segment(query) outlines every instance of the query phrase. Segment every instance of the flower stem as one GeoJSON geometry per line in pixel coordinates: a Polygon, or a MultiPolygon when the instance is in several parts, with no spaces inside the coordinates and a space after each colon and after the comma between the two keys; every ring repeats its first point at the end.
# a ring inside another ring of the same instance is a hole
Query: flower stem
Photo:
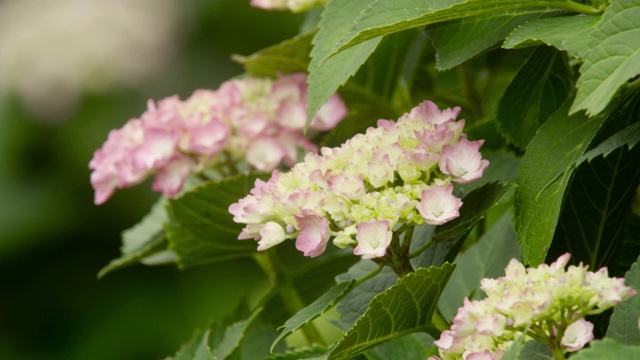
{"type": "MultiPolygon", "coordinates": [[[[266,274],[289,313],[291,317],[306,306],[297,290],[294,286],[290,278],[280,271],[277,265],[275,250],[269,250],[260,253],[256,253],[253,257],[256,262],[266,274]]],[[[304,337],[309,345],[318,344],[325,345],[326,342],[316,327],[312,323],[308,323],[301,328],[304,337]]]]}
{"type": "Polygon", "coordinates": [[[450,324],[448,322],[444,317],[437,306],[436,305],[432,318],[432,322],[435,327],[441,332],[449,329],[450,328],[450,324]]]}

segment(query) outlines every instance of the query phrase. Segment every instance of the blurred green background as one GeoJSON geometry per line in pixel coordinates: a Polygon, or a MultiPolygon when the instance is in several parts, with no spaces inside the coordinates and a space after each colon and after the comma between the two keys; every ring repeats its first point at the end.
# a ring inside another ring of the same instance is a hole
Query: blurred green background
{"type": "Polygon", "coordinates": [[[261,282],[251,261],[227,262],[181,272],[174,267],[133,266],[97,280],[96,273],[119,253],[120,232],[138,222],[157,198],[147,182],[130,189],[120,190],[105,205],[94,207],[87,165],[94,151],[106,140],[110,128],[119,128],[129,119],[143,114],[147,99],[158,99],[175,94],[184,99],[198,88],[215,88],[224,81],[243,72],[241,67],[230,60],[230,54],[246,55],[295,35],[304,18],[300,15],[262,11],[249,7],[249,0],[153,0],[149,1],[19,0],[0,0],[0,199],[0,359],[158,359],[174,353],[197,329],[231,311],[244,291],[261,282]],[[118,50],[105,55],[107,47],[118,50]],[[138,38],[139,45],[126,42],[138,38]],[[55,13],[45,6],[55,6],[55,13]]]}

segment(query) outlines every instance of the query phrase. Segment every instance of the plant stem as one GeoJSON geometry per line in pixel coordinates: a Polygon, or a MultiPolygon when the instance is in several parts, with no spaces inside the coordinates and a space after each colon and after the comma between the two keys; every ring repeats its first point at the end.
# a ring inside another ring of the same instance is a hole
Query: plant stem
{"type": "MultiPolygon", "coordinates": [[[[290,278],[280,271],[279,271],[275,257],[275,250],[269,250],[260,253],[256,253],[253,258],[266,274],[289,313],[292,316],[305,307],[305,304],[297,290],[292,283],[290,278]]],[[[311,323],[308,323],[301,328],[304,336],[309,345],[318,344],[325,345],[326,343],[322,336],[315,326],[311,323]]]]}
{"type": "Polygon", "coordinates": [[[449,329],[450,328],[450,324],[448,322],[444,317],[437,306],[436,305],[432,318],[432,322],[435,327],[441,332],[449,329]]]}

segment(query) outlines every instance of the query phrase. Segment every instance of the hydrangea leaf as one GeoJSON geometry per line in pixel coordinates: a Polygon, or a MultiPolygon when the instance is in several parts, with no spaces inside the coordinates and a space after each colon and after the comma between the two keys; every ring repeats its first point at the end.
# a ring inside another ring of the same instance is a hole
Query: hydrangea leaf
{"type": "Polygon", "coordinates": [[[481,278],[496,278],[504,275],[504,269],[512,258],[520,258],[520,252],[512,222],[512,212],[505,212],[497,222],[493,224],[477,243],[456,258],[457,266],[442,294],[439,303],[439,308],[446,319],[451,319],[463,304],[463,297],[476,298],[482,296],[478,290],[481,278]]]}
{"type": "Polygon", "coordinates": [[[614,359],[640,359],[640,346],[621,344],[615,340],[607,339],[602,340],[595,340],[591,342],[589,347],[578,352],[572,356],[572,360],[591,360],[614,359]]]}
{"type": "MultiPolygon", "coordinates": [[[[400,0],[388,1],[378,0],[362,12],[351,29],[332,49],[329,54],[330,56],[363,42],[375,38],[411,28],[418,27],[440,22],[475,16],[482,16],[493,17],[505,15],[520,15],[536,13],[540,14],[559,11],[575,5],[575,3],[563,1],[501,0],[438,0],[418,2],[411,0],[400,0]]],[[[589,7],[583,10],[589,11],[589,7]]],[[[595,13],[597,9],[592,9],[595,13]]]]}
{"type": "Polygon", "coordinates": [[[588,36],[584,35],[591,32],[596,25],[600,20],[600,15],[578,15],[574,16],[563,16],[538,19],[527,22],[521,25],[511,32],[504,42],[503,47],[509,49],[516,48],[520,48],[542,44],[553,46],[560,50],[567,51],[572,55],[581,58],[587,47],[588,36]]]}
{"type": "Polygon", "coordinates": [[[356,281],[352,279],[351,281],[339,283],[330,289],[323,295],[315,301],[297,313],[295,315],[285,322],[279,335],[271,346],[271,351],[284,338],[312,320],[324,313],[331,308],[345,296],[353,287],[356,281]]]}
{"type": "Polygon", "coordinates": [[[254,241],[238,241],[237,238],[244,225],[233,222],[233,216],[227,211],[230,205],[246,195],[253,186],[254,182],[258,175],[252,175],[240,175],[217,182],[208,183],[193,190],[177,198],[169,200],[167,205],[170,221],[165,227],[170,248],[177,254],[179,267],[185,268],[210,262],[231,259],[244,256],[248,256],[256,252],[257,247],[254,241]]]}
{"type": "Polygon", "coordinates": [[[613,2],[606,8],[601,20],[590,34],[586,49],[582,57],[583,63],[580,69],[581,76],[576,85],[578,91],[570,113],[574,113],[580,110],[585,110],[588,115],[596,115],[603,111],[612,99],[619,88],[629,80],[640,74],[640,22],[636,20],[640,17],[640,0],[619,0],[613,2]]]}
{"type": "MultiPolygon", "coordinates": [[[[638,319],[640,319],[640,296],[637,295],[615,306],[609,324],[606,335],[610,339],[615,340],[628,345],[640,345],[640,331],[638,325],[638,319]]],[[[625,276],[625,284],[632,287],[636,290],[640,292],[640,256],[625,276]]]]}
{"type": "Polygon", "coordinates": [[[529,144],[520,166],[515,198],[516,214],[516,230],[518,234],[518,241],[522,246],[522,259],[524,263],[536,266],[543,262],[552,240],[560,213],[564,193],[570,178],[571,173],[565,173],[559,178],[548,184],[556,175],[558,171],[562,171],[582,155],[588,147],[605,120],[604,116],[589,118],[585,115],[580,113],[569,116],[568,112],[572,99],[570,99],[543,124],[529,144]]]}
{"type": "Polygon", "coordinates": [[[535,134],[540,125],[545,121],[563,104],[572,88],[571,71],[563,54],[553,48],[543,46],[536,49],[522,66],[513,80],[506,90],[499,104],[495,121],[499,130],[506,139],[520,149],[525,149],[535,134]]]}
{"type": "MultiPolygon", "coordinates": [[[[573,178],[566,194],[558,225],[546,259],[554,259],[566,252],[571,252],[574,265],[580,262],[588,264],[595,270],[607,265],[610,273],[617,276],[613,271],[624,242],[624,229],[636,190],[640,184],[640,147],[635,147],[630,150],[626,147],[619,147],[605,157],[597,157],[589,162],[585,162],[573,171],[573,178]]],[[[593,142],[597,144],[626,128],[640,117],[640,94],[619,106],[608,118],[607,122],[593,142]]]]}
{"type": "Polygon", "coordinates": [[[419,331],[437,333],[439,332],[432,326],[432,316],[439,297],[455,266],[455,265],[447,263],[440,267],[421,268],[399,279],[397,283],[387,290],[373,298],[366,312],[333,348],[329,356],[329,360],[345,359],[396,338],[419,331]]]}
{"type": "Polygon", "coordinates": [[[208,341],[209,337],[211,333],[209,329],[205,331],[196,331],[192,337],[189,343],[183,345],[179,351],[172,357],[168,360],[213,360],[213,357],[211,356],[208,341]]]}
{"type": "Polygon", "coordinates": [[[243,65],[248,75],[255,76],[264,76],[274,78],[281,74],[288,74],[298,72],[306,72],[310,59],[309,55],[312,47],[311,40],[315,34],[315,30],[308,33],[299,35],[291,39],[286,40],[280,43],[266,48],[246,57],[235,55],[232,58],[243,65]]]}
{"type": "Polygon", "coordinates": [[[167,219],[167,215],[164,207],[166,202],[164,198],[160,198],[152,207],[150,212],[137,224],[131,228],[126,230],[122,234],[122,242],[121,251],[122,255],[118,258],[113,260],[98,273],[98,279],[111,272],[124,267],[138,263],[146,257],[166,249],[167,245],[166,239],[164,233],[163,225],[167,219]]]}
{"type": "Polygon", "coordinates": [[[315,359],[323,355],[327,352],[327,347],[321,346],[315,344],[310,347],[296,348],[288,350],[283,353],[271,355],[264,358],[264,360],[288,360],[311,359],[315,359]]]}
{"type": "Polygon", "coordinates": [[[311,60],[308,70],[309,74],[308,81],[309,85],[308,94],[308,124],[320,108],[339,87],[349,78],[354,75],[375,49],[381,39],[373,39],[363,43],[331,59],[324,60],[337,41],[347,33],[352,23],[357,17],[373,0],[352,1],[348,0],[332,0],[326,6],[319,24],[319,29],[312,41],[311,60]]]}
{"type": "Polygon", "coordinates": [[[430,354],[431,356],[430,349],[434,340],[428,334],[422,333],[417,333],[404,336],[382,345],[377,348],[369,350],[365,354],[366,360],[386,360],[390,359],[397,360],[427,359],[430,354]]]}
{"type": "MultiPolygon", "coordinates": [[[[340,318],[335,321],[336,325],[345,331],[351,328],[356,322],[365,312],[371,300],[377,295],[390,287],[397,282],[398,278],[394,272],[388,267],[384,267],[381,272],[372,278],[365,281],[354,289],[346,296],[340,302],[336,308],[337,312],[340,314],[340,318]]],[[[351,267],[347,272],[336,277],[336,282],[339,283],[361,278],[370,273],[378,268],[377,264],[370,260],[361,260],[351,267]]]]}
{"type": "Polygon", "coordinates": [[[501,358],[503,360],[553,360],[554,358],[549,347],[546,345],[534,340],[524,341],[525,337],[524,335],[517,338],[501,358]]]}
{"type": "Polygon", "coordinates": [[[428,28],[427,32],[436,50],[436,69],[441,70],[450,69],[472,58],[505,38],[517,26],[538,16],[538,14],[527,14],[518,16],[511,15],[494,17],[483,15],[436,24],[428,28]]]}

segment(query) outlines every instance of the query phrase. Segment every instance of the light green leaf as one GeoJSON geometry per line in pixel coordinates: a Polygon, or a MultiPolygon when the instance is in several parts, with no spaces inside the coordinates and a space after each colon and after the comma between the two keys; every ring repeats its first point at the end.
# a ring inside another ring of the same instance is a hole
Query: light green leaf
{"type": "Polygon", "coordinates": [[[504,269],[512,258],[520,259],[520,250],[516,240],[516,235],[512,223],[512,212],[507,212],[483,235],[477,243],[456,258],[457,266],[442,294],[439,301],[439,309],[446,319],[451,319],[463,303],[465,297],[477,299],[481,296],[479,288],[481,278],[496,278],[504,275],[504,269]]]}
{"type": "Polygon", "coordinates": [[[614,96],[619,88],[629,80],[640,74],[640,11],[640,0],[618,0],[612,2],[605,10],[601,20],[590,34],[585,53],[582,57],[583,63],[580,69],[581,75],[576,85],[578,89],[575,101],[570,112],[572,114],[584,109],[588,115],[592,116],[601,113],[614,96]]]}
{"type": "Polygon", "coordinates": [[[504,16],[478,16],[436,24],[426,29],[436,50],[436,69],[441,70],[450,69],[472,58],[502,40],[516,27],[526,21],[536,18],[539,14],[528,14],[519,16],[508,15],[504,16]]]}
{"type": "Polygon", "coordinates": [[[244,339],[246,333],[249,327],[263,309],[257,308],[248,319],[232,323],[227,326],[220,341],[213,344],[211,353],[214,360],[222,360],[229,359],[235,350],[239,348],[241,343],[244,339]]]}
{"type": "Polygon", "coordinates": [[[178,263],[182,268],[245,256],[249,256],[257,251],[255,242],[236,240],[244,225],[233,222],[233,217],[228,211],[229,206],[248,194],[258,175],[238,175],[238,176],[206,184],[177,198],[168,201],[167,209],[171,221],[165,227],[170,247],[179,257],[178,263]]]}
{"type": "MultiPolygon", "coordinates": [[[[391,1],[377,0],[360,15],[351,29],[333,48],[329,55],[335,54],[362,42],[371,39],[411,28],[418,27],[440,22],[476,16],[496,17],[509,15],[540,14],[560,11],[575,6],[576,3],[565,1],[505,0],[434,0],[430,1],[398,0],[391,1]]],[[[586,6],[584,11],[591,11],[586,6]]],[[[596,13],[596,9],[591,9],[596,13]]]]}
{"type": "Polygon", "coordinates": [[[205,331],[196,331],[193,336],[189,343],[181,347],[181,349],[169,360],[213,360],[213,358],[210,354],[210,350],[208,346],[208,341],[210,334],[210,330],[205,331]]]}
{"type": "MultiPolygon", "coordinates": [[[[610,319],[609,325],[606,334],[607,338],[618,341],[624,344],[631,345],[640,345],[640,331],[638,325],[638,319],[640,319],[640,296],[636,295],[630,299],[623,302],[614,307],[613,313],[610,319]]],[[[625,284],[634,288],[635,290],[640,292],[640,256],[625,276],[625,284]]]]}
{"type": "Polygon", "coordinates": [[[163,225],[167,220],[167,215],[164,208],[166,201],[164,198],[160,198],[152,207],[150,213],[145,216],[138,224],[122,233],[122,242],[121,251],[122,255],[118,258],[113,260],[98,273],[98,279],[113,271],[139,262],[145,258],[166,249],[167,243],[164,234],[163,225]]]}
{"type": "Polygon", "coordinates": [[[315,34],[315,30],[284,41],[280,43],[261,50],[247,57],[236,55],[232,56],[232,59],[242,64],[249,75],[254,76],[276,77],[280,74],[288,74],[298,72],[306,72],[310,59],[309,55],[312,47],[311,40],[315,34]]]}
{"type": "Polygon", "coordinates": [[[564,193],[571,176],[570,172],[566,173],[549,185],[559,171],[561,172],[583,154],[588,147],[605,120],[604,116],[589,118],[582,114],[567,115],[571,98],[541,126],[529,145],[521,163],[520,172],[517,183],[515,203],[516,207],[516,230],[519,236],[518,241],[522,246],[522,260],[527,264],[535,266],[543,262],[552,240],[561,210],[564,193]]]}
{"type": "Polygon", "coordinates": [[[640,359],[640,346],[634,345],[636,346],[621,344],[616,341],[608,339],[603,340],[595,340],[591,342],[589,347],[581,350],[571,357],[572,360],[592,360],[615,359],[640,359]]]}
{"type": "Polygon", "coordinates": [[[518,27],[508,36],[503,45],[503,48],[520,48],[530,46],[538,45],[543,43],[555,47],[560,50],[567,51],[572,55],[581,58],[587,49],[587,42],[589,38],[586,34],[589,34],[600,20],[600,15],[577,15],[575,16],[562,16],[532,20],[518,27]]]}
{"type": "Polygon", "coordinates": [[[308,81],[309,85],[308,94],[308,123],[320,108],[339,87],[345,83],[347,79],[354,75],[375,49],[381,39],[373,39],[330,59],[323,61],[328,55],[335,43],[346,34],[355,19],[373,0],[352,1],[348,0],[332,0],[327,4],[319,25],[319,30],[313,39],[313,48],[311,52],[311,60],[308,70],[309,74],[308,81]]]}
{"type": "Polygon", "coordinates": [[[322,296],[308,306],[301,310],[288,320],[285,322],[279,335],[271,346],[272,353],[274,348],[282,339],[309,322],[324,313],[331,308],[345,296],[353,287],[356,282],[355,280],[350,280],[352,281],[340,283],[331,288],[322,296]]]}
{"type": "Polygon", "coordinates": [[[440,267],[421,268],[403,277],[393,286],[373,299],[365,313],[334,347],[329,356],[329,360],[338,359],[343,359],[356,355],[390,340],[416,332],[423,331],[436,334],[440,332],[432,326],[432,316],[440,295],[455,266],[447,263],[440,267]]]}
{"type": "Polygon", "coordinates": [[[499,104],[496,116],[496,125],[505,138],[519,148],[524,150],[535,134],[540,125],[546,121],[565,101],[573,86],[571,79],[571,71],[563,54],[552,48],[546,47],[538,47],[525,62],[505,92],[499,104]]]}

